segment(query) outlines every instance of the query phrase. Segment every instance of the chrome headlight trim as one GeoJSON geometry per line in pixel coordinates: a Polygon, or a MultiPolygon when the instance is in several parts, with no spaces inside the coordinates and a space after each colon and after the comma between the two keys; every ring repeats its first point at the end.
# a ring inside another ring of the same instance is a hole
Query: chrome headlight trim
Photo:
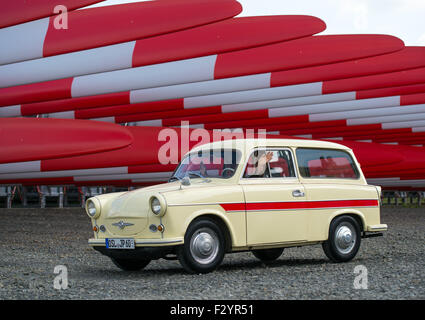
{"type": "Polygon", "coordinates": [[[164,215],[167,209],[167,205],[165,200],[164,197],[159,194],[152,196],[149,201],[149,204],[151,212],[156,216],[161,217],[164,215]]]}
{"type": "Polygon", "coordinates": [[[96,197],[92,197],[86,201],[86,212],[91,219],[95,219],[99,217],[101,212],[101,206],[100,202],[96,197]]]}

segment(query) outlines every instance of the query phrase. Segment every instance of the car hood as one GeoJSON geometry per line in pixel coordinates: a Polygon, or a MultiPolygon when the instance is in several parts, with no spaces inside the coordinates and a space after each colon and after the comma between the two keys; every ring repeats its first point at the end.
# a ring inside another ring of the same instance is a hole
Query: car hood
{"type": "Polygon", "coordinates": [[[139,196],[145,194],[149,194],[160,193],[165,195],[166,193],[175,191],[192,189],[213,187],[225,185],[229,185],[229,180],[217,179],[201,179],[195,178],[197,179],[190,179],[191,183],[189,186],[185,186],[181,185],[180,181],[176,181],[138,189],[128,192],[121,196],[133,197],[131,196],[139,196]]]}
{"type": "Polygon", "coordinates": [[[122,206],[132,201],[133,199],[140,203],[141,198],[142,199],[148,200],[151,196],[159,193],[165,196],[168,193],[178,191],[186,191],[196,189],[201,189],[225,185],[229,185],[228,180],[216,179],[210,179],[206,180],[200,179],[191,179],[191,183],[189,186],[185,186],[181,185],[180,181],[176,181],[142,188],[134,190],[119,194],[110,204],[113,212],[118,211],[116,209],[122,209],[122,206]]]}
{"type": "Polygon", "coordinates": [[[121,193],[117,193],[116,196],[107,198],[103,206],[105,210],[107,219],[122,218],[147,218],[150,214],[150,203],[149,199],[153,196],[161,194],[169,204],[196,202],[209,197],[211,192],[218,189],[223,190],[231,190],[234,186],[234,182],[222,179],[210,179],[206,180],[200,179],[191,179],[191,185],[187,186],[181,185],[180,181],[176,181],[138,189],[132,191],[121,193]]]}

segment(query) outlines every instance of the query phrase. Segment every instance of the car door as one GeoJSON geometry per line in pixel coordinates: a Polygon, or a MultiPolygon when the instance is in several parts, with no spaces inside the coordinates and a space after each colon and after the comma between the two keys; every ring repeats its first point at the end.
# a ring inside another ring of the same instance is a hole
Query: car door
{"type": "Polygon", "coordinates": [[[297,176],[294,164],[292,151],[288,148],[267,148],[253,150],[245,166],[244,173],[240,181],[244,193],[246,204],[247,240],[247,245],[263,245],[287,242],[299,242],[305,240],[307,235],[306,212],[298,209],[306,201],[305,191],[297,176]],[[264,163],[264,157],[268,156],[270,159],[266,160],[265,172],[257,171],[254,169],[264,163]]]}
{"type": "Polygon", "coordinates": [[[300,179],[305,188],[310,209],[309,226],[309,241],[317,241],[326,240],[328,235],[330,218],[335,213],[347,212],[352,213],[350,209],[359,210],[367,214],[373,212],[379,205],[376,189],[365,184],[355,161],[347,151],[334,149],[302,148],[298,148],[296,151],[300,175],[300,179]]]}

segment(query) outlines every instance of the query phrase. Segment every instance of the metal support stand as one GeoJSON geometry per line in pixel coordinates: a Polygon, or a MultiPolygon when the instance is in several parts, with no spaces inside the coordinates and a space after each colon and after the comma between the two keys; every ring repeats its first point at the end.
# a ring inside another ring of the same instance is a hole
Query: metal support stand
{"type": "Polygon", "coordinates": [[[59,203],[59,208],[64,208],[64,189],[65,188],[61,187],[59,189],[59,195],[58,199],[59,203]]]}
{"type": "Polygon", "coordinates": [[[46,198],[44,194],[40,194],[40,208],[45,208],[46,206],[46,198]]]}
{"type": "Polygon", "coordinates": [[[8,186],[10,187],[7,187],[7,200],[6,198],[7,203],[7,207],[8,209],[12,208],[13,192],[12,187],[8,186]]]}
{"type": "Polygon", "coordinates": [[[20,191],[22,204],[25,208],[28,204],[28,200],[26,187],[23,186],[20,188],[21,192],[20,191]]]}

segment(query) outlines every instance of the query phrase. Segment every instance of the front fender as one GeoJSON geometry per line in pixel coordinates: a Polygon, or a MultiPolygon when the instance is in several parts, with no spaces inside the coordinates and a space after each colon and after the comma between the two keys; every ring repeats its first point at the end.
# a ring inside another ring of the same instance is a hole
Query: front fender
{"type": "Polygon", "coordinates": [[[233,246],[235,246],[239,243],[237,233],[233,225],[230,220],[227,216],[227,214],[217,209],[210,208],[206,208],[204,209],[196,210],[185,219],[184,224],[184,230],[188,230],[187,229],[192,222],[196,219],[202,216],[211,216],[211,215],[218,218],[224,223],[228,230],[230,237],[232,245],[233,246]]]}

